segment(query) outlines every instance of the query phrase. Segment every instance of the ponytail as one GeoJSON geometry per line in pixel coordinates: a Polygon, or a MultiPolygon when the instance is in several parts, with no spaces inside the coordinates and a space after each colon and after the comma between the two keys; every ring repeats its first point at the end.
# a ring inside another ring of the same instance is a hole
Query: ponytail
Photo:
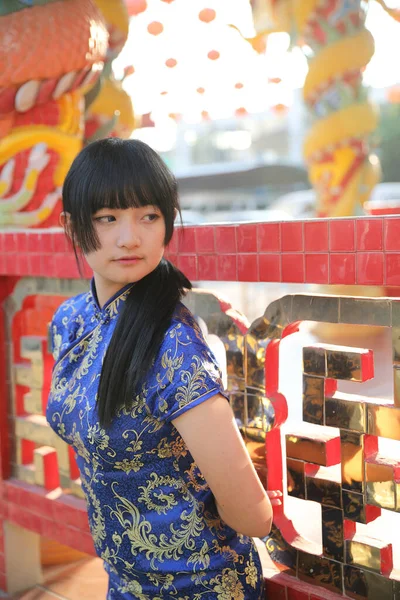
{"type": "Polygon", "coordinates": [[[125,302],[104,359],[100,380],[97,401],[99,421],[102,427],[109,426],[120,408],[129,405],[137,392],[160,348],[164,336],[170,324],[177,304],[185,294],[192,287],[185,275],[164,258],[157,268],[141,280],[134,284],[125,302]]]}

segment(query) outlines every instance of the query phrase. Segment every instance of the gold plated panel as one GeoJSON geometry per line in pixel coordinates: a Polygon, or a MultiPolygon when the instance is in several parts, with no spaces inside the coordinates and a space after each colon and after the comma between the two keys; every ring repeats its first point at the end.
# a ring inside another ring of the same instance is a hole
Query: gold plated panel
{"type": "Polygon", "coordinates": [[[365,504],[364,495],[360,493],[352,492],[342,489],[342,502],[344,514],[344,518],[351,521],[366,524],[367,522],[367,518],[365,504]]]}
{"type": "Polygon", "coordinates": [[[303,375],[303,420],[306,422],[320,425],[324,425],[324,393],[325,379],[308,375],[303,375]]]}
{"type": "Polygon", "coordinates": [[[343,397],[337,396],[333,398],[326,398],[324,403],[325,405],[325,425],[333,427],[337,427],[343,430],[353,431],[361,433],[366,433],[367,429],[366,416],[366,404],[362,401],[344,399],[343,397]]]}
{"type": "Polygon", "coordinates": [[[394,403],[396,407],[400,407],[400,368],[393,367],[393,387],[394,399],[394,403]]]}
{"type": "Polygon", "coordinates": [[[346,596],[355,600],[393,600],[393,581],[376,573],[348,565],[344,565],[344,585],[346,596]]]}
{"type": "Polygon", "coordinates": [[[345,540],[346,563],[349,564],[365,568],[380,573],[382,560],[381,555],[381,551],[386,545],[385,543],[375,539],[363,538],[359,535],[359,539],[345,540]]]}
{"type": "MultiPolygon", "coordinates": [[[[293,458],[317,465],[325,466],[329,466],[330,461],[340,462],[340,456],[335,460],[334,455],[335,455],[337,436],[304,434],[290,433],[285,435],[286,443],[286,457],[293,458]]],[[[339,450],[340,452],[340,443],[339,450]]]]}
{"type": "Polygon", "coordinates": [[[335,481],[333,477],[330,477],[329,468],[320,468],[318,472],[313,476],[306,475],[305,486],[306,484],[306,499],[331,507],[342,508],[341,484],[339,481],[335,481]]]}
{"type": "Polygon", "coordinates": [[[376,481],[374,482],[366,481],[366,497],[367,503],[383,508],[394,511],[396,507],[395,484],[393,481],[376,481]]]}
{"type": "Polygon", "coordinates": [[[394,301],[388,300],[382,300],[373,298],[369,299],[363,298],[342,297],[340,300],[340,323],[347,324],[357,325],[384,326],[388,327],[392,324],[391,306],[394,301]]]}
{"type": "Polygon", "coordinates": [[[322,506],[322,533],[323,553],[324,557],[330,558],[344,563],[344,540],[343,517],[343,511],[340,509],[326,506],[322,506]]]}
{"type": "Polygon", "coordinates": [[[314,555],[299,551],[298,556],[298,575],[299,579],[306,581],[325,588],[337,593],[342,593],[342,581],[343,565],[340,563],[327,558],[314,555]]]}
{"type": "Polygon", "coordinates": [[[336,350],[327,348],[326,353],[327,377],[334,379],[343,380],[355,381],[362,382],[362,356],[359,352],[351,351],[349,348],[336,350]]]}
{"type": "Polygon", "coordinates": [[[392,352],[393,364],[400,367],[400,314],[397,322],[397,326],[393,326],[391,331],[392,337],[392,352]]]}
{"type": "Polygon", "coordinates": [[[400,408],[396,408],[392,405],[376,404],[369,403],[366,405],[367,413],[367,430],[368,434],[382,437],[394,440],[400,440],[400,408]]]}
{"type": "Polygon", "coordinates": [[[361,493],[364,493],[364,435],[348,431],[340,430],[341,444],[341,458],[342,480],[342,486],[344,490],[361,493]]]}
{"type": "Polygon", "coordinates": [[[295,497],[303,499],[307,498],[306,497],[305,484],[305,462],[287,458],[286,464],[287,462],[287,490],[289,495],[295,497]]]}
{"type": "Polygon", "coordinates": [[[326,357],[326,353],[323,347],[311,347],[303,347],[303,372],[308,375],[311,375],[321,377],[327,377],[326,357]]]}
{"type": "Polygon", "coordinates": [[[310,321],[336,323],[340,322],[339,306],[341,298],[333,296],[314,295],[302,294],[297,294],[293,296],[292,311],[292,321],[310,321]]]}

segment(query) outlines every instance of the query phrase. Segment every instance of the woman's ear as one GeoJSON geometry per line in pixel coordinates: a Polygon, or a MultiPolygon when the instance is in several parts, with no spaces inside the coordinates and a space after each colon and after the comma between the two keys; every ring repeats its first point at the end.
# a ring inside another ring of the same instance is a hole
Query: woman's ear
{"type": "Polygon", "coordinates": [[[71,217],[70,213],[66,212],[62,212],[60,213],[59,222],[60,226],[63,228],[65,233],[72,242],[72,234],[71,217]]]}

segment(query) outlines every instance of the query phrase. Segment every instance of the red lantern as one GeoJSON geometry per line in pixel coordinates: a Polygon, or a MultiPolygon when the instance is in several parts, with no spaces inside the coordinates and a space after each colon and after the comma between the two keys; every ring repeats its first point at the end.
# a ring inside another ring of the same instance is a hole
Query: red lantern
{"type": "Polygon", "coordinates": [[[287,112],[289,107],[282,103],[275,104],[272,108],[273,111],[279,114],[283,114],[287,112]]]}
{"type": "Polygon", "coordinates": [[[177,64],[177,63],[176,59],[172,58],[168,58],[165,63],[168,68],[174,68],[177,64]]]}
{"type": "Polygon", "coordinates": [[[244,86],[244,84],[240,82],[238,82],[235,84],[235,88],[238,89],[242,89],[244,86]]]}
{"type": "Polygon", "coordinates": [[[202,87],[200,87],[196,89],[197,93],[202,94],[206,93],[205,92],[205,89],[202,87]]]}
{"type": "Polygon", "coordinates": [[[248,115],[248,112],[246,108],[244,107],[240,107],[235,110],[235,116],[239,117],[243,117],[248,115]]]}
{"type": "Polygon", "coordinates": [[[162,33],[164,29],[162,23],[156,21],[152,21],[148,26],[147,29],[150,34],[156,36],[162,33]]]}
{"type": "Polygon", "coordinates": [[[214,9],[208,8],[204,8],[206,9],[201,10],[198,16],[200,20],[206,23],[208,23],[212,21],[216,18],[216,12],[214,9]]]}
{"type": "Polygon", "coordinates": [[[216,60],[220,57],[220,53],[219,52],[215,50],[211,50],[208,54],[208,58],[211,60],[216,60]]]}
{"type": "Polygon", "coordinates": [[[126,0],[126,4],[129,16],[135,16],[143,12],[147,9],[147,1],[145,0],[126,0]]]}
{"type": "Polygon", "coordinates": [[[162,0],[162,1],[167,3],[171,3],[175,0],[162,0]]]}

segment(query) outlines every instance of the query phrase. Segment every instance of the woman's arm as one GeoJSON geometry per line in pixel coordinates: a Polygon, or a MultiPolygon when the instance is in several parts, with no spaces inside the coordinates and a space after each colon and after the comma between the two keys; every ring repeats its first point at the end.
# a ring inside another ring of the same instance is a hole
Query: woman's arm
{"type": "Polygon", "coordinates": [[[235,421],[230,405],[224,397],[218,394],[176,418],[172,422],[182,437],[200,470],[214,495],[220,516],[225,523],[240,533],[253,537],[263,537],[269,534],[272,522],[272,511],[271,502],[257,475],[235,421]]]}

